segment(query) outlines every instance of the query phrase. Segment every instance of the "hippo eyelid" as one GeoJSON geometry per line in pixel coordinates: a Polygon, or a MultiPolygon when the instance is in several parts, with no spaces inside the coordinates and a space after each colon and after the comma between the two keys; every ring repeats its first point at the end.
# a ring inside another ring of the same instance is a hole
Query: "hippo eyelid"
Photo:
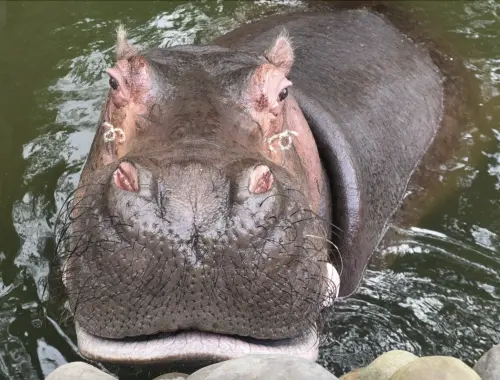
{"type": "Polygon", "coordinates": [[[112,89],[116,91],[117,90],[119,86],[119,82],[118,81],[115,77],[111,76],[109,78],[109,84],[112,89]]]}

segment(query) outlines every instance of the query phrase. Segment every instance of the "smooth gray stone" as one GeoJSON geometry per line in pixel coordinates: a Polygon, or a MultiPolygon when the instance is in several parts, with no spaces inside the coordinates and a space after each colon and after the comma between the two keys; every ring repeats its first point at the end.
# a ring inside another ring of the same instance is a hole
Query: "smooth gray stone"
{"type": "Polygon", "coordinates": [[[82,362],[71,362],[73,363],[68,363],[61,366],[49,374],[46,380],[116,380],[116,378],[86,363],[82,362]]]}
{"type": "Polygon", "coordinates": [[[481,357],[477,362],[473,368],[480,376],[484,380],[500,380],[500,344],[494,346],[481,357]]]}
{"type": "Polygon", "coordinates": [[[299,357],[286,355],[272,355],[256,354],[234,359],[206,367],[199,370],[187,378],[187,380],[258,380],[262,379],[285,380],[301,380],[305,379],[326,380],[338,380],[338,378],[316,363],[299,357]]]}
{"type": "Polygon", "coordinates": [[[187,374],[179,373],[175,372],[177,373],[170,373],[162,375],[153,379],[154,380],[184,380],[188,378],[188,376],[187,374]]]}

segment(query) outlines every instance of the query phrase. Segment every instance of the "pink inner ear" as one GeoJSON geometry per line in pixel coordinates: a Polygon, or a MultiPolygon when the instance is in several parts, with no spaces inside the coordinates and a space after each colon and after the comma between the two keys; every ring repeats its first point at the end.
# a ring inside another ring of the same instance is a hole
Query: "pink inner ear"
{"type": "Polygon", "coordinates": [[[281,34],[275,41],[272,47],[271,47],[266,55],[266,57],[272,64],[281,69],[285,72],[285,75],[287,75],[291,68],[294,60],[294,54],[292,46],[290,41],[286,34],[281,34]]]}
{"type": "Polygon", "coordinates": [[[128,42],[127,37],[127,33],[122,24],[118,26],[117,33],[117,48],[116,50],[117,60],[124,60],[128,59],[137,54],[136,49],[128,42]]]}
{"type": "Polygon", "coordinates": [[[116,90],[112,89],[111,92],[111,97],[113,102],[117,107],[121,107],[125,105],[129,102],[130,98],[130,89],[121,71],[116,66],[107,70],[108,75],[113,78],[118,82],[118,87],[116,90]]]}

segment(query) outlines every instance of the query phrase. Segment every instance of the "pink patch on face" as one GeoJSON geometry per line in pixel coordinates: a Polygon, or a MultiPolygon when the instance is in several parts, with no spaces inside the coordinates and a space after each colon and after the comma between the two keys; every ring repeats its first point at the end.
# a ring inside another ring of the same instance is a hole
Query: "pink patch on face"
{"type": "Polygon", "coordinates": [[[126,105],[130,100],[130,91],[129,84],[126,79],[126,74],[127,76],[129,70],[124,70],[124,68],[127,69],[129,65],[127,61],[123,62],[119,61],[116,66],[107,70],[108,75],[109,75],[111,80],[114,80],[116,84],[116,89],[114,88],[111,89],[111,98],[116,107],[122,107],[126,105]]]}
{"type": "Polygon", "coordinates": [[[113,174],[113,180],[115,185],[119,188],[125,191],[135,192],[139,192],[138,183],[138,177],[136,168],[130,163],[126,162],[122,162],[113,174]]]}
{"type": "Polygon", "coordinates": [[[250,175],[249,189],[250,193],[259,194],[267,192],[272,188],[274,182],[274,178],[268,166],[264,165],[256,166],[250,175]]]}

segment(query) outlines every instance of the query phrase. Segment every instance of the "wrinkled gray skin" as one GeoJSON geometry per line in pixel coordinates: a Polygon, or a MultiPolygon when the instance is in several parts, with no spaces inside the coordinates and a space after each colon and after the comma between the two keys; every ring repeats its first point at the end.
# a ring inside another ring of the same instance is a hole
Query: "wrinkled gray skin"
{"type": "Polygon", "coordinates": [[[379,15],[362,9],[327,13],[275,16],[242,27],[205,46],[180,46],[137,53],[123,41],[118,41],[118,58],[127,61],[135,83],[130,93],[117,98],[111,89],[76,195],[69,208],[60,243],[64,281],[76,324],[79,348],[85,356],[98,360],[137,363],[200,360],[216,361],[252,353],[289,353],[313,359],[317,356],[316,322],[323,306],[333,295],[326,263],[330,260],[341,274],[340,296],[348,296],[356,290],[368,260],[382,236],[386,222],[398,206],[411,175],[435,135],[442,116],[443,89],[439,71],[426,52],[415,45],[379,15]],[[249,101],[254,91],[271,88],[273,103],[282,87],[252,85],[270,64],[292,82],[287,99],[278,101],[284,116],[269,127],[261,117],[267,103],[249,101]],[[266,140],[275,132],[294,130],[301,109],[316,140],[322,164],[316,163],[305,128],[294,138],[293,149],[271,152],[266,140]],[[104,142],[104,121],[124,130],[126,139],[104,142]],[[284,26],[290,35],[295,56],[292,67],[286,38],[276,38],[284,26]],[[121,114],[125,95],[133,99],[131,110],[121,114]],[[272,183],[256,168],[260,165],[272,173],[272,183]]]}

